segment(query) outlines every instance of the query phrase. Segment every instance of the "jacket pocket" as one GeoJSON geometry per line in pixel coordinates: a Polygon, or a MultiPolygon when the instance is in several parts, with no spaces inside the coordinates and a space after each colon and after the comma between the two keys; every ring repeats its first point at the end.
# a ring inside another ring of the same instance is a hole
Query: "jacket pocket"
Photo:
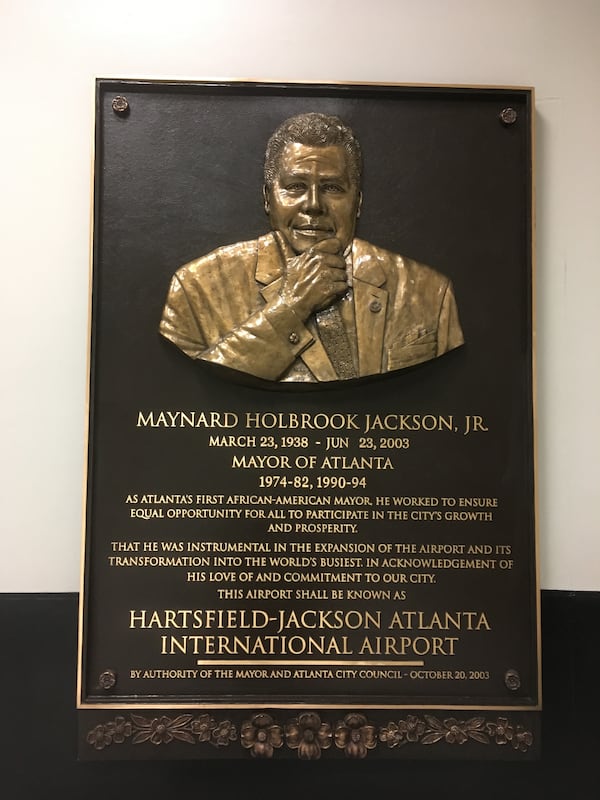
{"type": "Polygon", "coordinates": [[[387,368],[389,371],[406,367],[426,361],[435,358],[437,354],[437,337],[435,332],[426,332],[421,335],[408,334],[407,336],[392,343],[388,349],[387,356],[387,368]]]}

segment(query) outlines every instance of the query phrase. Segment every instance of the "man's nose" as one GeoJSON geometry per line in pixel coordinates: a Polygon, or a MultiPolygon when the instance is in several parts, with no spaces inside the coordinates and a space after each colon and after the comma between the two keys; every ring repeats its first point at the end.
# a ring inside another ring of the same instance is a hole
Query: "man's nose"
{"type": "Polygon", "coordinates": [[[321,196],[318,184],[313,184],[308,186],[304,200],[304,211],[311,214],[319,214],[323,212],[321,196]]]}

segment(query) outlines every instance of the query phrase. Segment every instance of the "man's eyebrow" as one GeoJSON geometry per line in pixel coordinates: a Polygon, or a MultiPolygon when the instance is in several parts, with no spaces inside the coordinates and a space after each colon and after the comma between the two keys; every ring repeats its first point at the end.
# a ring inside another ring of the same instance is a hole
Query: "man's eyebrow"
{"type": "MultiPolygon", "coordinates": [[[[300,177],[311,176],[311,170],[304,170],[300,168],[293,168],[288,170],[285,169],[281,171],[282,176],[291,177],[300,177]]],[[[348,180],[344,175],[336,172],[330,173],[319,173],[319,180],[334,181],[340,181],[340,182],[348,180]]]]}

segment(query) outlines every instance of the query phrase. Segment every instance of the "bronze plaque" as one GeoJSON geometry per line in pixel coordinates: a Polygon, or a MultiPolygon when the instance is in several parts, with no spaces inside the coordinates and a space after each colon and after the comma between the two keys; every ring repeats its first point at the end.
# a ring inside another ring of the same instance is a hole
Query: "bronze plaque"
{"type": "Polygon", "coordinates": [[[532,758],[538,751],[541,700],[535,510],[533,393],[532,156],[533,93],[531,89],[257,83],[97,81],[87,498],[81,602],[79,675],[80,755],[85,758],[532,758]]]}

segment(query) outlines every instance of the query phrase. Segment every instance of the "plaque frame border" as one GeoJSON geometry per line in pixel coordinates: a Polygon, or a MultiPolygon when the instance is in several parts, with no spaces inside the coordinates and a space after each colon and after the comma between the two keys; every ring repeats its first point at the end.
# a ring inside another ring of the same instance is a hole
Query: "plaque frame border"
{"type": "MultiPolygon", "coordinates": [[[[489,712],[502,712],[517,719],[531,719],[539,740],[540,714],[542,707],[542,664],[540,600],[539,516],[537,478],[537,401],[536,368],[536,232],[535,203],[536,199],[535,88],[524,85],[418,83],[229,78],[180,79],[143,77],[139,78],[104,77],[96,79],[95,112],[103,89],[109,84],[115,91],[159,85],[165,88],[186,85],[200,85],[207,88],[232,87],[254,90],[292,87],[296,90],[334,89],[414,89],[441,93],[463,91],[522,94],[526,100],[530,121],[529,129],[531,182],[530,187],[530,219],[529,240],[531,244],[531,360],[533,492],[535,575],[535,602],[538,703],[525,705],[410,703],[370,704],[298,703],[271,702],[267,704],[226,702],[220,703],[146,702],[86,702],[83,696],[84,625],[86,584],[88,454],[91,421],[90,408],[93,382],[91,348],[93,333],[92,307],[95,240],[95,217],[94,198],[96,182],[95,176],[98,130],[96,129],[91,157],[91,189],[89,253],[88,338],[86,357],[86,383],[81,562],[78,622],[76,706],[81,724],[85,719],[88,726],[93,719],[106,718],[112,711],[127,714],[137,710],[208,712],[217,715],[227,711],[254,711],[258,713],[289,711],[291,715],[302,710],[329,710],[340,716],[353,710],[412,712],[435,711],[453,715],[457,712],[471,712],[480,716],[489,712]]],[[[217,750],[215,754],[222,757],[243,757],[246,753],[227,753],[217,750]]],[[[525,758],[537,757],[537,745],[531,748],[525,758]]],[[[422,756],[398,751],[411,758],[422,756]]],[[[183,757],[197,758],[197,754],[183,757]]]]}

